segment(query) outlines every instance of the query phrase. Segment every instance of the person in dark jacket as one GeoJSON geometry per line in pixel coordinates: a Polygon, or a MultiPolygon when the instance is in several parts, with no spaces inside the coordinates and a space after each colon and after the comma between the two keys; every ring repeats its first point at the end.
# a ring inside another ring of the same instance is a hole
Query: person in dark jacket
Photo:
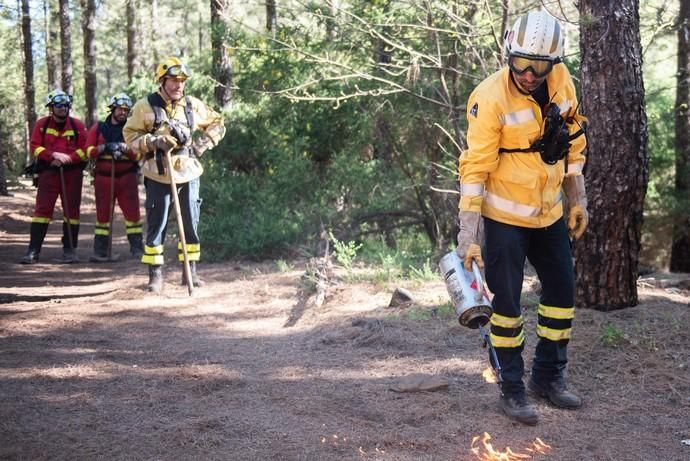
{"type": "Polygon", "coordinates": [[[112,240],[111,214],[114,210],[114,200],[118,203],[125,220],[126,233],[130,246],[130,253],[138,260],[143,254],[142,226],[138,188],[138,162],[141,156],[129,148],[125,142],[122,131],[133,103],[127,94],[121,93],[111,97],[109,107],[110,113],[104,121],[95,123],[88,132],[86,144],[88,158],[95,159],[94,178],[94,185],[96,208],[96,220],[94,240],[94,253],[89,260],[96,262],[108,261],[108,250],[112,240]]]}

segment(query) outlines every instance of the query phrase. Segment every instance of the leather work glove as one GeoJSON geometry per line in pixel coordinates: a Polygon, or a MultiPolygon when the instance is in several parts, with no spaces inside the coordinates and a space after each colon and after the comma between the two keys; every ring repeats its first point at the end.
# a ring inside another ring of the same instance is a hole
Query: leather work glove
{"type": "Polygon", "coordinates": [[[177,146],[177,140],[173,136],[169,135],[160,135],[158,136],[150,136],[146,141],[147,147],[150,151],[161,150],[166,152],[177,146]]]}
{"type": "Polygon", "coordinates": [[[465,269],[472,272],[472,261],[475,260],[480,269],[484,269],[484,264],[481,255],[481,249],[478,243],[478,239],[481,216],[479,212],[469,211],[460,211],[458,217],[460,230],[457,236],[458,245],[456,251],[461,260],[463,260],[465,269]]]}
{"type": "Polygon", "coordinates": [[[563,183],[563,189],[569,204],[569,211],[567,224],[568,226],[570,237],[576,240],[582,236],[586,228],[588,222],[587,201],[584,179],[582,175],[564,177],[563,183]]]}
{"type": "Polygon", "coordinates": [[[207,134],[202,132],[192,143],[192,148],[196,157],[200,157],[204,152],[213,146],[213,142],[207,134]]]}

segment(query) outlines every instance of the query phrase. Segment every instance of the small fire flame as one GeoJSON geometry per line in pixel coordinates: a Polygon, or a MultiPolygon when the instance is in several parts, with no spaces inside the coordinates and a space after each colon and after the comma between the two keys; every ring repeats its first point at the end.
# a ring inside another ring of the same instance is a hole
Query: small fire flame
{"type": "Polygon", "coordinates": [[[487,367],[482,373],[483,378],[484,378],[487,383],[496,383],[496,376],[494,371],[491,367],[487,367]]]}
{"type": "Polygon", "coordinates": [[[517,453],[513,451],[508,447],[502,452],[495,450],[490,442],[491,437],[488,433],[484,432],[483,436],[475,436],[472,441],[471,450],[477,458],[482,461],[515,461],[532,459],[534,454],[547,454],[551,447],[537,437],[531,446],[525,449],[526,453],[517,453]],[[480,440],[481,445],[477,444],[480,440]]]}

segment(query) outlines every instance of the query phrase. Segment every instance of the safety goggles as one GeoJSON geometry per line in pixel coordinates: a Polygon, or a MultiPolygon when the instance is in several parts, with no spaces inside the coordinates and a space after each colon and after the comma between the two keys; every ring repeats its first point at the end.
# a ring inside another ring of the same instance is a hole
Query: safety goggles
{"type": "Polygon", "coordinates": [[[542,78],[549,74],[553,68],[554,62],[548,59],[542,59],[528,58],[514,55],[509,57],[508,63],[511,70],[518,75],[522,75],[528,71],[531,71],[536,78],[542,78]]]}
{"type": "Polygon", "coordinates": [[[132,103],[130,99],[124,98],[118,98],[113,102],[112,107],[117,107],[129,110],[131,107],[132,103]]]}
{"type": "Polygon", "coordinates": [[[69,108],[71,104],[67,103],[54,103],[50,105],[54,108],[60,109],[61,108],[69,108]]]}
{"type": "Polygon", "coordinates": [[[51,101],[51,105],[57,107],[67,107],[71,105],[71,98],[67,95],[56,95],[51,101]]]}
{"type": "Polygon", "coordinates": [[[191,72],[186,65],[182,64],[183,65],[175,65],[170,67],[166,70],[165,77],[182,78],[186,79],[191,76],[191,72]]]}

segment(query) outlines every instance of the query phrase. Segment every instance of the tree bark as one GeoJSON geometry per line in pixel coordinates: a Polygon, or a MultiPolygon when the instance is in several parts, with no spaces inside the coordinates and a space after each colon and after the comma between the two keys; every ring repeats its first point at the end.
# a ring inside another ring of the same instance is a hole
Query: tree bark
{"type": "Polygon", "coordinates": [[[49,0],[44,0],[45,35],[46,41],[45,49],[46,53],[47,81],[49,91],[59,87],[58,70],[60,65],[59,56],[57,49],[57,45],[59,41],[58,27],[59,21],[59,15],[54,3],[49,0]]]}
{"type": "Polygon", "coordinates": [[[267,31],[271,32],[275,32],[277,25],[277,11],[276,0],[266,0],[266,27],[267,31]]]}
{"type": "Polygon", "coordinates": [[[633,306],[638,303],[637,288],[638,269],[644,201],[648,180],[647,121],[645,108],[639,23],[639,0],[624,0],[614,3],[602,0],[581,0],[579,6],[581,25],[580,49],[582,56],[582,98],[584,111],[589,116],[588,145],[589,154],[585,177],[589,202],[589,223],[586,233],[575,245],[576,291],[578,305],[605,311],[633,306]]]}
{"type": "Polygon", "coordinates": [[[84,56],[84,89],[86,106],[85,123],[88,128],[98,120],[97,111],[97,99],[96,60],[95,37],[95,26],[96,4],[96,0],[81,0],[84,56]]]}
{"type": "MultiPolygon", "coordinates": [[[[29,0],[21,0],[21,15],[23,52],[24,84],[25,116],[25,133],[28,135],[32,131],[36,121],[35,101],[34,68],[32,48],[32,41],[31,24],[29,0]]],[[[25,142],[26,148],[26,159],[28,164],[30,160],[28,138],[25,142]]]]}
{"type": "Polygon", "coordinates": [[[126,7],[127,29],[127,64],[128,82],[131,83],[134,76],[140,69],[140,65],[138,53],[139,41],[137,22],[137,13],[139,6],[139,0],[126,0],[126,7]]]}
{"type": "Polygon", "coordinates": [[[151,0],[151,24],[150,47],[152,51],[153,63],[153,67],[154,71],[160,60],[159,51],[158,52],[156,30],[158,30],[158,24],[157,20],[158,14],[158,0],[151,0]]]}
{"type": "Polygon", "coordinates": [[[225,34],[228,29],[226,17],[228,2],[227,0],[211,0],[211,31],[212,53],[212,67],[213,77],[216,82],[214,92],[216,103],[220,108],[225,109],[230,107],[232,102],[232,94],[233,74],[232,63],[225,47],[225,34]]]}
{"type": "Polygon", "coordinates": [[[73,88],[72,77],[73,71],[71,53],[71,26],[69,12],[69,0],[59,0],[60,33],[61,45],[61,61],[62,65],[61,70],[61,74],[62,90],[69,94],[73,94],[73,88]]]}
{"type": "Polygon", "coordinates": [[[678,46],[677,75],[675,134],[675,192],[679,203],[674,224],[670,264],[670,270],[674,272],[690,272],[690,211],[688,207],[690,203],[690,62],[690,0],[680,0],[680,7],[678,21],[678,46]]]}

